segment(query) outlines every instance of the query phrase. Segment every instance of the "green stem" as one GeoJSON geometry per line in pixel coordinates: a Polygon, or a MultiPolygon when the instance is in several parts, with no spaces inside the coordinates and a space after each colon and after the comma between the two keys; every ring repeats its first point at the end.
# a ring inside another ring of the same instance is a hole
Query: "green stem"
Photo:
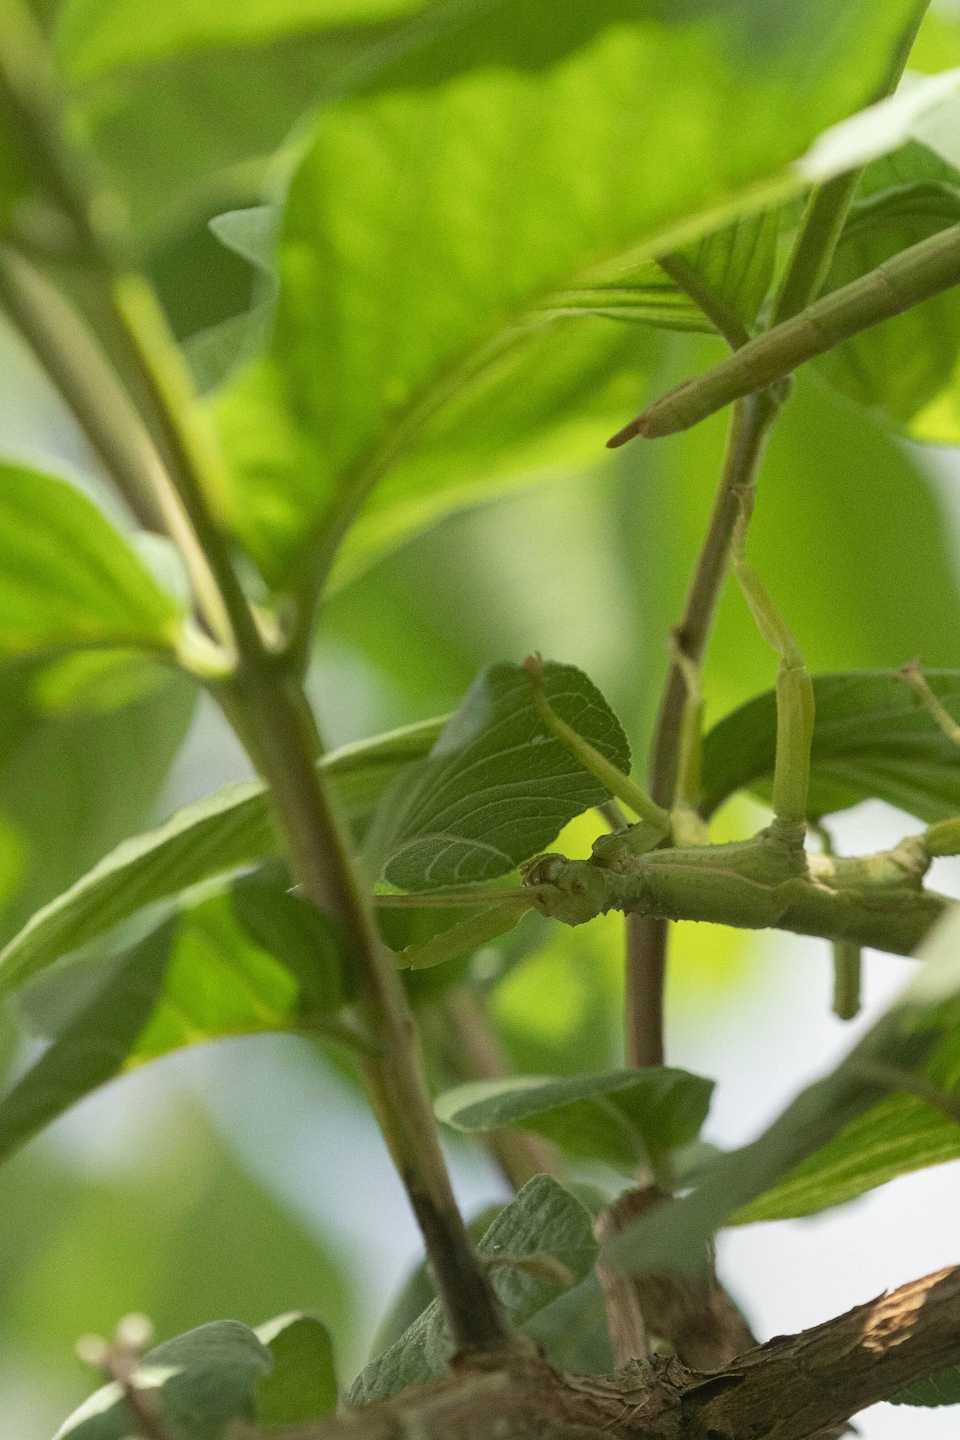
{"type": "MultiPolygon", "coordinates": [[[[730,559],[731,544],[744,489],[753,484],[779,404],[769,393],[743,399],[735,408],[719,487],[707,532],[695,570],[681,622],[674,632],[675,659],[670,668],[663,694],[652,750],[650,791],[654,803],[667,808],[675,803],[688,685],[680,657],[699,669],[730,559]]],[[[636,1068],[664,1064],[663,999],[666,970],[667,925],[664,917],[631,914],[627,920],[625,1019],[625,1050],[628,1063],[636,1068]]]]}
{"type": "Polygon", "coordinates": [[[862,170],[857,169],[836,177],[815,189],[810,198],[796,242],[777,297],[771,325],[777,326],[799,313],[819,296],[828,273],[862,170]]]}
{"type": "Polygon", "coordinates": [[[736,399],[784,380],[799,366],[867,330],[914,307],[960,283],[960,224],[947,228],[892,257],[871,272],[817,300],[800,313],[753,340],[707,372],[684,383],[652,405],[608,442],[613,449],[638,435],[656,439],[691,427],[736,399]]]}
{"type": "Polygon", "coordinates": [[[658,257],[657,264],[697,304],[733,351],[750,341],[749,332],[739,317],[711,287],[707,285],[698,271],[681,253],[674,253],[658,257]]]}

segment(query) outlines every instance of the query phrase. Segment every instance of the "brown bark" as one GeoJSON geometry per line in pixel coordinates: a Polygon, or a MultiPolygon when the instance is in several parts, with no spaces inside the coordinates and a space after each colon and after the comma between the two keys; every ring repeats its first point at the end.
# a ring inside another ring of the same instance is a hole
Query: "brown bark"
{"type": "MultiPolygon", "coordinates": [[[[709,1377],[688,1369],[677,1359],[634,1362],[610,1377],[560,1375],[535,1354],[514,1354],[507,1360],[475,1355],[454,1365],[449,1375],[383,1403],[350,1409],[337,1418],[285,1431],[285,1440],[448,1440],[674,1440],[807,1440],[830,1428],[838,1429],[860,1410],[893,1396],[903,1387],[960,1363],[960,1268],[950,1268],[916,1282],[797,1335],[776,1338],[747,1352],[709,1377]]],[[[253,1440],[257,1431],[235,1431],[234,1440],[253,1440]]]]}

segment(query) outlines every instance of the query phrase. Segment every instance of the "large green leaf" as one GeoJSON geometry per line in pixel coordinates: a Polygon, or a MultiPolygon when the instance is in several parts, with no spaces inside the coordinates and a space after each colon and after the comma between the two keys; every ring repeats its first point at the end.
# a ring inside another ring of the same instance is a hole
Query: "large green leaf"
{"type": "MultiPolygon", "coordinates": [[[[426,759],[396,778],[381,800],[367,836],[365,855],[370,873],[408,891],[495,879],[546,847],[573,816],[609,798],[608,792],[549,731],[534,705],[529,675],[520,665],[500,664],[481,672],[426,759]]],[[[544,689],[556,713],[622,771],[630,770],[629,745],[616,717],[591,681],[577,668],[548,662],[544,666],[544,689]]]]}
{"type": "Polygon", "coordinates": [[[4,465],[0,467],[0,660],[25,654],[89,646],[139,646],[151,650],[167,650],[175,645],[180,614],[177,604],[158,585],[146,568],[90,500],[67,482],[18,466],[4,465]]]}
{"type": "MultiPolygon", "coordinates": [[[[832,1073],[805,1089],[756,1141],[717,1158],[695,1177],[690,1194],[662,1206],[621,1233],[605,1247],[609,1262],[636,1270],[690,1272],[702,1268],[713,1233],[725,1224],[763,1217],[765,1195],[793,1171],[873,1110],[891,1088],[896,1088],[896,1073],[932,1074],[936,1063],[948,1051],[955,1055],[960,1041],[960,968],[957,961],[960,913],[952,912],[924,946],[925,965],[898,1000],[832,1073]]],[[[817,1210],[850,1195],[835,1198],[823,1193],[817,1210]]],[[[859,1158],[869,1166],[871,1155],[866,1152],[859,1158]]],[[[900,1170],[916,1168],[908,1162],[900,1170]]],[[[851,1170],[859,1163],[853,1156],[851,1170]]]]}
{"type": "Polygon", "coordinates": [[[361,513],[342,562],[342,577],[430,519],[500,483],[550,473],[600,455],[610,415],[639,399],[643,352],[639,335],[596,318],[551,320],[552,292],[631,283],[638,264],[713,229],[742,207],[802,186],[801,172],[784,171],[825,125],[853,111],[881,87],[897,41],[916,9],[913,0],[835,4],[809,0],[765,17],[762,37],[752,0],[735,0],[710,11],[638,17],[633,0],[580,0],[565,6],[561,24],[551,0],[516,0],[463,13],[457,29],[382,71],[365,95],[325,110],[291,184],[278,252],[281,289],[276,340],[268,357],[237,378],[216,409],[237,478],[229,517],[273,586],[284,589],[320,575],[347,521],[361,513]]]}
{"type": "MultiPolygon", "coordinates": [[[[254,1420],[257,1383],[272,1371],[274,1362],[271,1352],[250,1328],[234,1320],[212,1322],[164,1343],[147,1353],[139,1366],[135,1383],[147,1390],[159,1406],[161,1421],[187,1440],[218,1440],[235,1420],[254,1420]]],[[[136,1422],[117,1383],[112,1383],[93,1394],[59,1429],[56,1440],[126,1440],[136,1422]]]]}
{"type": "Polygon", "coordinates": [[[465,1084],[440,1096],[434,1105],[438,1118],[454,1128],[471,1133],[483,1133],[514,1125],[543,1135],[576,1156],[606,1161],[629,1174],[696,1138],[708,1111],[713,1082],[681,1070],[654,1068],[642,1071],[624,1071],[564,1078],[525,1076],[465,1084]]]}
{"type": "MultiPolygon", "coordinates": [[[[280,842],[272,824],[266,792],[258,781],[226,786],[204,800],[183,808],[160,828],[122,843],[78,882],[34,915],[0,955],[0,985],[14,986],[67,952],[80,947],[145,906],[166,899],[199,882],[248,866],[280,851],[280,842]]],[[[433,720],[333,752],[320,763],[335,779],[348,812],[362,818],[399,769],[429,749],[443,725],[433,720]]]]}
{"type": "Polygon", "coordinates": [[[183,53],[257,45],[286,35],[351,26],[367,26],[408,16],[428,7],[429,0],[270,0],[241,0],[228,8],[196,5],[195,0],[175,0],[151,11],[135,0],[65,0],[57,14],[56,36],[59,59],[70,77],[80,78],[119,66],[144,63],[183,53]]]}
{"type": "MultiPolygon", "coordinates": [[[[521,1325],[570,1288],[584,1279],[592,1267],[597,1249],[589,1213],[573,1195],[544,1174],[529,1181],[511,1204],[501,1211],[479,1243],[478,1252],[490,1265],[492,1283],[513,1323],[521,1325]]],[[[423,1383],[443,1371],[453,1349],[446,1335],[439,1301],[433,1300],[403,1336],[363,1369],[349,1395],[354,1404],[386,1399],[412,1384],[423,1383]]]]}
{"type": "MultiPolygon", "coordinates": [[[[944,735],[913,692],[892,670],[815,676],[816,719],[811,754],[810,816],[819,817],[872,797],[880,798],[930,823],[960,813],[960,749],[944,735]]],[[[767,800],[772,779],[776,734],[776,694],[770,690],[724,718],[705,737],[703,756],[703,813],[709,815],[736,790],[751,789],[767,800]]],[[[932,670],[925,672],[932,689],[956,718],[960,719],[960,671],[932,670]]]]}

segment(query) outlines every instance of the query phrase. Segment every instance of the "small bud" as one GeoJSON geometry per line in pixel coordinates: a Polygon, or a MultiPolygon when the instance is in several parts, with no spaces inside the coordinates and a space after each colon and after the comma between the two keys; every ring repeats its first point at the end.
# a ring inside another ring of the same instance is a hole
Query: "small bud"
{"type": "Polygon", "coordinates": [[[75,1346],[75,1352],[80,1360],[92,1368],[105,1371],[109,1366],[110,1347],[107,1341],[101,1336],[94,1334],[85,1334],[78,1339],[75,1346]]]}
{"type": "Polygon", "coordinates": [[[119,1346],[139,1354],[149,1347],[154,1337],[154,1326],[152,1320],[145,1314],[134,1312],[122,1318],[117,1326],[115,1334],[115,1343],[119,1346]]]}

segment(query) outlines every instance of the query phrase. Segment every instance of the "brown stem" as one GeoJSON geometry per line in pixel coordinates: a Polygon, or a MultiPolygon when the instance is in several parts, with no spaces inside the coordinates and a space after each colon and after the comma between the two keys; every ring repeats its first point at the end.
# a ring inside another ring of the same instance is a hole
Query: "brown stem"
{"type": "MultiPolygon", "coordinates": [[[[740,509],[743,488],[753,484],[780,403],[765,392],[747,397],[735,406],[720,482],[707,534],[697,563],[681,621],[674,632],[678,652],[700,666],[729,562],[733,531],[740,509]]],[[[664,1064],[663,997],[666,969],[667,921],[651,917],[629,916],[627,923],[625,1045],[628,1064],[639,1067],[664,1064]]],[[[664,689],[652,751],[650,793],[656,804],[669,808],[674,803],[686,685],[681,665],[675,661],[671,666],[664,689]]]]}
{"type": "MultiPolygon", "coordinates": [[[[442,1004],[452,1032],[456,1072],[465,1080],[491,1080],[509,1076],[511,1069],[480,998],[469,987],[461,986],[446,992],[442,1004]]],[[[540,1136],[519,1129],[505,1129],[483,1136],[484,1141],[513,1189],[519,1191],[528,1180],[539,1174],[548,1174],[564,1185],[569,1179],[564,1165],[554,1146],[540,1136]]]]}
{"type": "Polygon", "coordinates": [[[430,1385],[405,1391],[392,1401],[348,1410],[342,1416],[285,1432],[285,1440],[400,1440],[414,1433],[421,1440],[619,1440],[748,1440],[809,1440],[840,1428],[858,1412],[960,1362],[960,1269],[946,1269],[797,1335],[779,1337],[742,1355],[709,1376],[686,1368],[676,1358],[629,1366],[614,1376],[560,1375],[537,1356],[516,1356],[505,1365],[468,1363],[430,1385]]]}

